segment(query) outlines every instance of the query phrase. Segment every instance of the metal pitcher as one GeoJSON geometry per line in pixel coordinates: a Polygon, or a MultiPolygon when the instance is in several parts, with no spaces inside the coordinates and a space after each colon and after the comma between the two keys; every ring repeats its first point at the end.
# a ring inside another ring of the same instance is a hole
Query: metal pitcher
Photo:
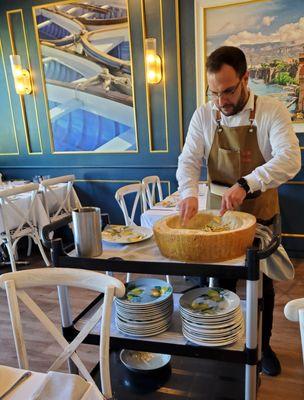
{"type": "Polygon", "coordinates": [[[99,256],[102,252],[101,229],[101,218],[100,209],[96,207],[81,207],[83,208],[76,209],[72,211],[72,215],[74,235],[74,240],[75,244],[76,252],[78,256],[90,257],[95,257],[99,256]]]}

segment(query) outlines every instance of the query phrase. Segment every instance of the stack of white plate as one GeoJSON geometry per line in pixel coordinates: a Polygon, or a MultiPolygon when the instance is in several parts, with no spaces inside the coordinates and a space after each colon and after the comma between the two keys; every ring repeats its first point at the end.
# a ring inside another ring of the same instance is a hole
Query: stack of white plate
{"type": "Polygon", "coordinates": [[[196,344],[212,347],[228,345],[233,343],[240,339],[244,332],[244,324],[242,312],[240,306],[240,299],[235,293],[225,289],[217,288],[202,287],[197,289],[192,290],[183,295],[180,299],[180,311],[182,319],[182,323],[183,335],[190,341],[196,344]]]}
{"type": "Polygon", "coordinates": [[[165,281],[158,279],[142,278],[130,282],[126,284],[126,295],[121,299],[116,299],[116,326],[122,333],[139,337],[144,337],[156,335],[165,331],[169,328],[173,311],[173,290],[171,285],[165,281]]]}

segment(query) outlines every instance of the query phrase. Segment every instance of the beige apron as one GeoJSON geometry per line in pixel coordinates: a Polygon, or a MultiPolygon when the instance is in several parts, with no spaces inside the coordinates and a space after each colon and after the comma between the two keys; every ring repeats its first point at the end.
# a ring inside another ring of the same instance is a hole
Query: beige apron
{"type": "MultiPolygon", "coordinates": [[[[238,179],[245,176],[250,173],[257,167],[265,163],[264,159],[259,148],[257,138],[257,129],[253,124],[255,116],[257,95],[255,96],[254,103],[254,109],[250,111],[249,125],[234,127],[221,126],[221,114],[218,109],[216,117],[217,122],[217,126],[213,142],[208,159],[208,178],[210,184],[214,183],[229,187],[235,184],[238,179]]],[[[254,198],[245,199],[239,210],[250,213],[261,219],[269,219],[279,212],[279,205],[277,189],[270,189],[258,195],[258,193],[253,194],[254,198]]],[[[221,202],[221,197],[211,193],[210,196],[210,204],[211,208],[220,208],[221,202]]]]}

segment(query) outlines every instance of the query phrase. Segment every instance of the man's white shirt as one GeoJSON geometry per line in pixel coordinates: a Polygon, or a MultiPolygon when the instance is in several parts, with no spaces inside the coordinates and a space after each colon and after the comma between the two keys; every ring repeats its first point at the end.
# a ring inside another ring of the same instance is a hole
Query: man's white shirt
{"type": "MultiPolygon", "coordinates": [[[[257,139],[260,150],[266,162],[244,177],[247,181],[251,192],[258,190],[264,191],[268,189],[277,187],[295,176],[301,167],[301,155],[298,139],[291,124],[290,115],[285,106],[278,100],[269,96],[258,96],[254,124],[257,128],[257,139]]],[[[177,178],[179,185],[179,190],[182,198],[198,195],[198,182],[200,177],[203,157],[207,162],[217,126],[216,117],[217,108],[211,101],[196,110],[191,119],[184,147],[178,161],[177,178]]],[[[236,114],[228,117],[221,113],[221,125],[231,127],[249,125],[250,110],[254,108],[254,94],[250,92],[249,98],[243,110],[236,114]]]]}

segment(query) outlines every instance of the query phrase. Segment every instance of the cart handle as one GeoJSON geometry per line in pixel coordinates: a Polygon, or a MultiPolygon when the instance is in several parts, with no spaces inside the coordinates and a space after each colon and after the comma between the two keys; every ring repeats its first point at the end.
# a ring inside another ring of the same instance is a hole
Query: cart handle
{"type": "Polygon", "coordinates": [[[273,233],[270,243],[264,249],[260,250],[257,251],[257,256],[259,260],[264,259],[268,257],[278,248],[281,243],[281,219],[280,214],[276,214],[271,220],[266,221],[262,221],[258,220],[258,222],[260,222],[264,224],[265,225],[272,225],[272,229],[273,233]]]}

